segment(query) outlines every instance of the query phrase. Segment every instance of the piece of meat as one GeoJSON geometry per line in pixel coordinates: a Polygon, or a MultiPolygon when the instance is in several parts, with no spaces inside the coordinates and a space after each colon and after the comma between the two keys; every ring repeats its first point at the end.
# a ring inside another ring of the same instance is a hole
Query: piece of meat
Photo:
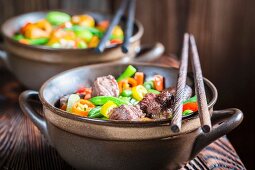
{"type": "Polygon", "coordinates": [[[146,113],[146,117],[148,117],[154,119],[160,119],[167,118],[169,114],[168,112],[167,114],[168,109],[171,108],[174,102],[174,98],[172,89],[169,88],[169,89],[164,90],[159,94],[158,95],[150,93],[146,94],[142,100],[142,101],[139,102],[139,104],[142,110],[146,113]]]}
{"type": "Polygon", "coordinates": [[[144,96],[144,97],[139,103],[140,108],[145,112],[147,112],[147,108],[150,104],[151,101],[155,100],[157,95],[152,93],[149,93],[144,96]]]}
{"type": "Polygon", "coordinates": [[[109,76],[98,77],[94,82],[92,89],[92,96],[111,96],[118,97],[119,93],[119,90],[117,82],[113,76],[111,75],[107,75],[109,76]]]}
{"type": "Polygon", "coordinates": [[[130,105],[120,105],[122,106],[112,109],[111,111],[109,119],[112,120],[134,120],[139,119],[145,116],[144,115],[144,114],[141,109],[140,109],[138,105],[134,106],[130,105]]]}
{"type": "Polygon", "coordinates": [[[162,109],[160,103],[158,103],[156,99],[157,97],[157,95],[152,93],[149,93],[144,96],[144,97],[139,103],[140,108],[146,113],[146,117],[152,118],[155,119],[160,117],[160,114],[162,109]]]}
{"type": "Polygon", "coordinates": [[[165,89],[167,90],[163,90],[159,95],[157,95],[156,99],[160,104],[162,108],[162,110],[166,110],[167,108],[171,108],[174,102],[174,96],[172,92],[171,94],[171,90],[165,89]]]}

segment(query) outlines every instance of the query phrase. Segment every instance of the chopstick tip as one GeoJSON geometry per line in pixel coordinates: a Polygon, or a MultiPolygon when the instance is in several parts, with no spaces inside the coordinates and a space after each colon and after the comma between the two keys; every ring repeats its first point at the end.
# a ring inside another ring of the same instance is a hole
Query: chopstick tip
{"type": "Polygon", "coordinates": [[[204,133],[207,133],[211,131],[211,127],[209,125],[206,125],[202,126],[202,129],[204,133]]]}
{"type": "Polygon", "coordinates": [[[174,124],[172,125],[171,126],[171,130],[175,133],[181,132],[180,131],[180,129],[178,125],[174,124]]]}
{"type": "Polygon", "coordinates": [[[128,48],[124,46],[122,46],[122,52],[124,53],[128,53],[128,48]]]}

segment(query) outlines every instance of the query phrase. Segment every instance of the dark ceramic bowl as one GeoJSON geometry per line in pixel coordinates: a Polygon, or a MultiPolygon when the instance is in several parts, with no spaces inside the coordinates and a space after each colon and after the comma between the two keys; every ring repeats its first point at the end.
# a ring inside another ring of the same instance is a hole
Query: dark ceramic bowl
{"type": "MultiPolygon", "coordinates": [[[[129,54],[123,54],[120,45],[111,46],[105,49],[104,53],[100,54],[96,53],[94,48],[84,49],[58,49],[45,46],[33,46],[20,43],[12,39],[13,34],[23,25],[29,21],[36,21],[45,17],[47,12],[33,12],[14,17],[8,20],[2,25],[2,31],[4,38],[4,49],[6,52],[0,50],[0,60],[2,59],[6,65],[14,74],[22,84],[29,88],[38,90],[43,83],[44,82],[51,77],[63,71],[79,66],[97,63],[110,62],[114,61],[123,62],[134,60],[146,61],[157,58],[163,53],[164,49],[163,45],[159,43],[156,43],[146,50],[143,50],[143,46],[140,46],[140,40],[144,31],[143,27],[140,22],[136,21],[134,25],[134,31],[130,41],[129,54]],[[140,55],[139,54],[140,49],[145,52],[140,55]],[[135,57],[139,56],[139,58],[135,57]]],[[[92,12],[85,12],[93,16],[98,21],[105,19],[109,19],[110,17],[104,14],[92,12]]],[[[125,23],[125,18],[120,22],[123,26],[125,23]]]]}
{"type": "MultiPolygon", "coordinates": [[[[41,88],[39,94],[35,91],[25,91],[20,96],[20,105],[24,113],[30,118],[56,149],[63,159],[77,169],[107,169],[111,170],[116,169],[175,169],[191,159],[210,143],[234,129],[241,123],[244,114],[239,110],[234,108],[217,111],[213,111],[213,106],[217,99],[217,91],[214,85],[208,80],[204,79],[207,97],[209,104],[209,109],[212,116],[212,121],[213,127],[212,131],[206,134],[202,132],[197,114],[183,120],[181,133],[175,133],[171,132],[169,124],[170,120],[162,120],[150,122],[132,121],[111,121],[86,118],[73,115],[54,107],[55,104],[61,96],[71,93],[81,86],[90,86],[96,77],[111,74],[116,76],[127,67],[127,64],[101,64],[76,68],[62,73],[48,80],[41,88]],[[44,116],[42,116],[35,111],[35,106],[29,102],[32,99],[42,102],[44,116]]],[[[143,71],[147,76],[151,76],[155,74],[160,74],[164,76],[166,80],[166,87],[175,85],[178,73],[177,69],[155,65],[143,64],[133,64],[139,71],[143,71]]],[[[192,77],[188,77],[188,84],[193,87],[192,77]]]]}

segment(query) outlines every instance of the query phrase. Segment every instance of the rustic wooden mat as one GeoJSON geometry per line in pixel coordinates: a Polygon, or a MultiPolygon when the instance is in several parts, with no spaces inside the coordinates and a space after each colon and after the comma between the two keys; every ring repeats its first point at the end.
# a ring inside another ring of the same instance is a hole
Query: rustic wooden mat
{"type": "MultiPolygon", "coordinates": [[[[8,71],[4,69],[0,69],[0,169],[10,169],[25,170],[54,169],[58,170],[67,169],[74,169],[69,165],[58,155],[55,149],[50,146],[49,145],[46,140],[39,131],[33,124],[21,111],[18,104],[18,96],[24,89],[8,71]]],[[[226,137],[222,137],[204,149],[196,158],[185,165],[182,169],[246,169],[232,146],[226,137]]]]}

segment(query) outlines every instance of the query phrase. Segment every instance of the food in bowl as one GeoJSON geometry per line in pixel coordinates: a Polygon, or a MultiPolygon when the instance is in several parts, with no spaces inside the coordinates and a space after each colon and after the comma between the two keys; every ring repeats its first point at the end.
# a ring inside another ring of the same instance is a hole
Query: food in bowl
{"type": "MultiPolygon", "coordinates": [[[[51,11],[47,13],[46,17],[42,19],[35,22],[27,22],[26,24],[22,25],[20,29],[13,35],[13,39],[21,43],[31,45],[38,45],[50,47],[55,48],[83,48],[81,49],[89,48],[93,48],[97,46],[101,39],[109,24],[109,20],[105,20],[98,22],[91,16],[87,14],[79,15],[74,15],[72,16],[66,13],[57,11],[51,11]]],[[[122,43],[124,35],[121,27],[118,24],[113,30],[107,45],[118,44],[122,43]]]]}
{"type": "MultiPolygon", "coordinates": [[[[161,75],[157,74],[151,77],[147,77],[143,72],[139,72],[136,68],[130,65],[116,78],[111,75],[97,77],[93,83],[92,87],[84,87],[77,89],[77,91],[71,94],[68,94],[60,98],[56,106],[63,110],[75,115],[85,117],[107,120],[148,121],[163,119],[167,119],[172,117],[172,108],[174,103],[175,89],[174,87],[165,88],[164,81],[165,78],[161,75]]],[[[188,116],[197,111],[198,109],[197,100],[196,96],[191,97],[192,95],[192,88],[186,85],[184,93],[183,116],[188,116]]]]}

